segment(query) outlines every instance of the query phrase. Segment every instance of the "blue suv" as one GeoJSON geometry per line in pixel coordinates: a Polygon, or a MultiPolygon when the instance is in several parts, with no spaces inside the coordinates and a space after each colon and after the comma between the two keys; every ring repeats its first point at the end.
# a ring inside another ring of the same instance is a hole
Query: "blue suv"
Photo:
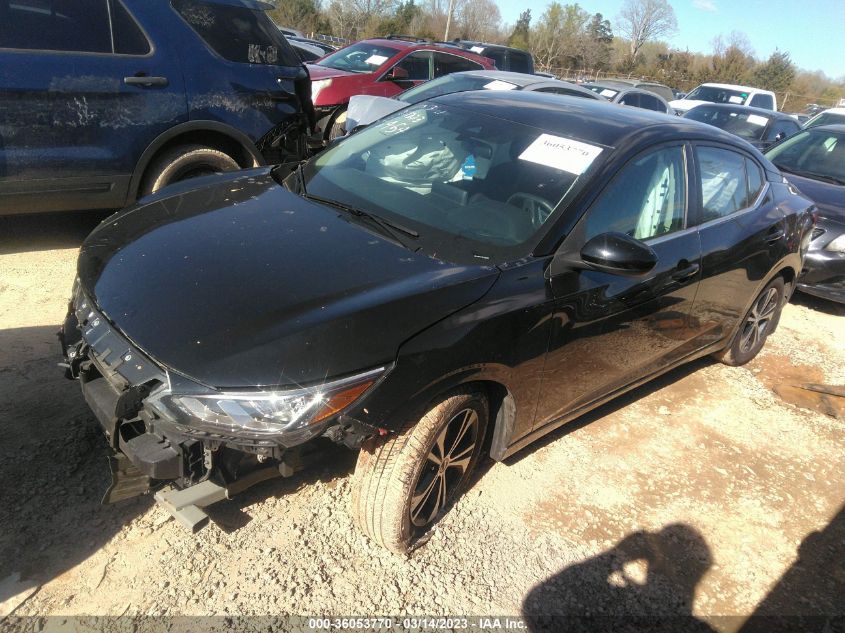
{"type": "Polygon", "coordinates": [[[119,208],[170,183],[197,176],[295,159],[303,155],[311,105],[309,76],[295,52],[264,12],[270,5],[252,0],[0,0],[0,214],[119,208]]]}

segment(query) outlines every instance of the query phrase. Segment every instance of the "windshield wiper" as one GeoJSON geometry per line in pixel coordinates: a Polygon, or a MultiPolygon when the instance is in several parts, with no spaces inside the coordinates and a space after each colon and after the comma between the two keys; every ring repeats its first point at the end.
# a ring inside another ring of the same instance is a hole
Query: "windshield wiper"
{"type": "Polygon", "coordinates": [[[832,184],[845,185],[845,179],[841,179],[836,177],[811,171],[791,169],[786,168],[776,164],[781,171],[807,178],[828,182],[832,184]]]}
{"type": "Polygon", "coordinates": [[[391,237],[404,246],[407,246],[396,236],[395,230],[413,238],[419,238],[419,233],[412,229],[345,203],[315,195],[305,193],[303,183],[303,196],[312,201],[332,206],[348,213],[356,217],[364,218],[377,225],[391,237]]]}

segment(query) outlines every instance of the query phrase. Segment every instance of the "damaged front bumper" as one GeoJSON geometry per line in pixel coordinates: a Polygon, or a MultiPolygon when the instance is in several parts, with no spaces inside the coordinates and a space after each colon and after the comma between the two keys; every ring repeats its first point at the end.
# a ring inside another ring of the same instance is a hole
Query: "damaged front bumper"
{"type": "MultiPolygon", "coordinates": [[[[84,397],[100,424],[114,452],[111,460],[112,484],[102,500],[109,503],[133,497],[170,482],[174,489],[157,493],[156,499],[185,525],[196,529],[208,519],[199,509],[198,502],[212,503],[272,476],[290,476],[319,455],[320,447],[307,440],[323,435],[336,442],[356,447],[375,430],[338,414],[332,416],[291,437],[280,436],[263,437],[252,434],[224,433],[186,425],[184,421],[170,415],[161,402],[171,396],[174,384],[198,386],[156,363],[113,326],[86,295],[77,281],[67,316],[59,333],[66,376],[80,381],[84,397]]],[[[201,386],[197,398],[211,391],[201,386]]]]}

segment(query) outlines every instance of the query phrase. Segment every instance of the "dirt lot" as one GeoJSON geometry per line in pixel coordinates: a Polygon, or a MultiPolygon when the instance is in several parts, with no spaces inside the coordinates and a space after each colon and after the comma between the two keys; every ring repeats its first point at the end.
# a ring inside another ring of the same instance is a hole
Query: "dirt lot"
{"type": "Polygon", "coordinates": [[[740,369],[700,360],[555,433],[503,464],[486,464],[469,493],[435,529],[428,544],[407,559],[379,550],[353,529],[346,515],[355,455],[339,449],[321,470],[265,483],[213,509],[213,524],[194,537],[185,532],[147,497],[112,506],[98,504],[108,479],[105,444],[76,384],[62,378],[54,332],[64,315],[79,243],[97,216],[0,219],[0,615],[53,614],[315,614],[319,615],[436,614],[692,614],[717,630],[732,631],[741,627],[747,614],[845,614],[845,424],[841,402],[821,399],[793,386],[809,382],[845,385],[845,309],[801,296],[785,309],[779,329],[756,360],[740,369]]]}

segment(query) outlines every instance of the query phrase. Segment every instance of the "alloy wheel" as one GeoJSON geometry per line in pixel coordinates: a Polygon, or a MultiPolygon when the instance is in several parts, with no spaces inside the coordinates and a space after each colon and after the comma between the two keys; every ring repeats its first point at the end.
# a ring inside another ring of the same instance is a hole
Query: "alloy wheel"
{"type": "Polygon", "coordinates": [[[763,293],[755,302],[748,314],[744,323],[740,341],[740,350],[745,354],[760,344],[768,332],[769,325],[777,310],[779,294],[776,288],[769,288],[767,292],[763,293]]]}
{"type": "Polygon", "coordinates": [[[475,410],[466,408],[454,415],[438,434],[427,456],[414,490],[410,505],[410,517],[414,526],[423,527],[434,521],[440,511],[446,506],[468,472],[479,438],[479,417],[475,410]]]}

